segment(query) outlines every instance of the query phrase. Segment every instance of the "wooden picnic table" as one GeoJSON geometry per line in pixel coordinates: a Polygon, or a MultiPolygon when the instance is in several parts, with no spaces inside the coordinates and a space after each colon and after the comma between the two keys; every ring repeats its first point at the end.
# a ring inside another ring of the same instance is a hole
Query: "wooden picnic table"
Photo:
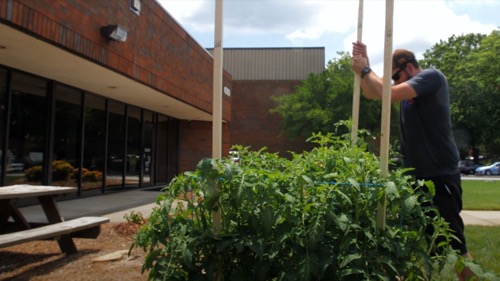
{"type": "Polygon", "coordinates": [[[67,253],[73,253],[77,251],[76,247],[70,235],[73,232],[89,228],[97,227],[101,224],[110,221],[106,218],[94,217],[88,217],[66,222],[60,213],[56,200],[57,197],[78,192],[75,187],[44,186],[40,185],[14,185],[10,186],[0,187],[0,247],[8,246],[20,243],[39,239],[56,238],[62,252],[67,253]],[[26,220],[16,204],[19,199],[28,198],[36,197],[42,208],[48,221],[48,225],[36,228],[26,220]],[[11,217],[14,222],[14,232],[9,232],[11,223],[8,222],[11,217]]]}

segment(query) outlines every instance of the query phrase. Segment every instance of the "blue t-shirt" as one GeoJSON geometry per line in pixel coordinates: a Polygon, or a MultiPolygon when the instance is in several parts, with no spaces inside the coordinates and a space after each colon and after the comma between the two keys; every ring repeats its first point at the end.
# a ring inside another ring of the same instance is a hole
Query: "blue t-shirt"
{"type": "Polygon", "coordinates": [[[400,109],[401,140],[404,166],[416,169],[412,173],[418,177],[429,177],[447,175],[458,173],[459,154],[454,140],[451,123],[448,88],[448,84],[445,77],[439,70],[430,68],[424,70],[406,82],[416,91],[417,97],[409,100],[401,101],[400,109]]]}

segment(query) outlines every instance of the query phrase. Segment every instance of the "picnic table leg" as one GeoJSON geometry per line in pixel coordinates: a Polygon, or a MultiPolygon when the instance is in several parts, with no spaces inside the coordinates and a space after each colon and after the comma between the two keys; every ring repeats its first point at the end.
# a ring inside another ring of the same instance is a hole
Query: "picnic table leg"
{"type": "MultiPolygon", "coordinates": [[[[41,205],[45,213],[49,223],[50,224],[62,222],[65,220],[61,216],[55,200],[53,196],[40,196],[38,198],[41,205]]],[[[57,241],[62,252],[67,254],[76,253],[77,249],[74,242],[69,234],[65,235],[61,235],[57,241]]]]}
{"type": "Polygon", "coordinates": [[[7,227],[9,217],[12,217],[18,228],[23,229],[29,229],[30,227],[29,223],[28,223],[24,217],[19,211],[14,202],[9,199],[4,199],[6,200],[0,200],[0,230],[8,228],[7,227]]]}

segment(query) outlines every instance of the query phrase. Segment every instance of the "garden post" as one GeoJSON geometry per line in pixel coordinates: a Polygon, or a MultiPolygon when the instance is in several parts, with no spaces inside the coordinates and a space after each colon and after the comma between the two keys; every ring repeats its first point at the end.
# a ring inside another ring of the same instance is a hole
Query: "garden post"
{"type": "MultiPolygon", "coordinates": [[[[381,133],[380,156],[381,174],[382,178],[388,175],[389,146],[390,128],[391,102],[391,95],[392,59],[393,29],[393,20],[394,0],[386,0],[385,44],[384,49],[384,70],[383,79],[382,102],[381,133]]],[[[384,191],[384,197],[378,202],[377,219],[377,225],[378,229],[383,231],[385,229],[386,219],[386,197],[384,191]]]]}
{"type": "MultiPolygon", "coordinates": [[[[222,136],[222,91],[223,93],[222,86],[223,60],[222,35],[223,26],[222,22],[223,0],[216,0],[215,7],[215,24],[214,59],[214,70],[213,77],[214,75],[213,88],[213,131],[212,158],[221,158],[222,154],[221,150],[222,136]]],[[[221,227],[221,216],[220,212],[213,212],[213,223],[214,233],[218,233],[221,227]]],[[[219,187],[216,181],[215,185],[218,189],[219,187]]]]}
{"type": "MultiPolygon", "coordinates": [[[[352,118],[351,141],[354,146],[357,142],[357,137],[359,118],[360,93],[360,75],[354,73],[354,88],[353,97],[352,118]]],[[[357,37],[357,41],[362,42],[363,17],[363,0],[359,0],[358,14],[357,37]]]]}
{"type": "MultiPolygon", "coordinates": [[[[212,131],[213,135],[212,152],[212,158],[222,158],[222,105],[223,83],[223,4],[223,0],[215,0],[215,29],[214,52],[214,71],[213,75],[214,79],[213,84],[213,127],[212,131]]],[[[213,222],[213,227],[212,231],[214,236],[218,235],[221,229],[221,213],[220,206],[217,206],[216,210],[212,212],[213,222]]],[[[217,281],[224,280],[222,266],[219,262],[217,273],[213,278],[217,281]]],[[[215,179],[215,185],[216,191],[220,191],[218,179],[215,179]]],[[[219,202],[215,202],[217,205],[219,202]]]]}
{"type": "Polygon", "coordinates": [[[212,128],[212,159],[221,158],[222,134],[222,95],[223,91],[222,87],[223,83],[223,49],[222,34],[223,30],[222,17],[222,0],[216,0],[215,15],[215,28],[214,51],[213,83],[213,110],[212,117],[213,115],[212,128]]]}

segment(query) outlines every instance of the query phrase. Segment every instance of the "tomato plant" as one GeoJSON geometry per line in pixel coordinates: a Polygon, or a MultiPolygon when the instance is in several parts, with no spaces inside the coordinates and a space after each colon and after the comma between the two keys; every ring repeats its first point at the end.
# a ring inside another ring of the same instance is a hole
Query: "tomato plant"
{"type": "Polygon", "coordinates": [[[394,280],[401,275],[406,280],[429,280],[447,264],[459,260],[448,245],[453,236],[441,218],[428,215],[436,210],[423,203],[430,202],[431,194],[421,191],[422,182],[415,182],[400,169],[395,169],[386,177],[380,177],[379,160],[374,154],[367,152],[363,143],[352,147],[348,136],[314,135],[310,140],[318,145],[312,151],[295,154],[289,159],[261,150],[255,152],[239,145],[232,148],[240,153],[240,161],[235,163],[229,159],[203,159],[194,171],[178,175],[158,198],[158,205],[152,213],[149,220],[136,235],[133,247],[142,247],[147,253],[143,268],[152,280],[394,280]],[[384,230],[377,229],[376,218],[377,204],[385,194],[387,199],[386,226],[384,230]],[[221,212],[220,225],[214,225],[213,212],[221,212]],[[434,227],[433,236],[425,234],[428,226],[434,227]]]}

